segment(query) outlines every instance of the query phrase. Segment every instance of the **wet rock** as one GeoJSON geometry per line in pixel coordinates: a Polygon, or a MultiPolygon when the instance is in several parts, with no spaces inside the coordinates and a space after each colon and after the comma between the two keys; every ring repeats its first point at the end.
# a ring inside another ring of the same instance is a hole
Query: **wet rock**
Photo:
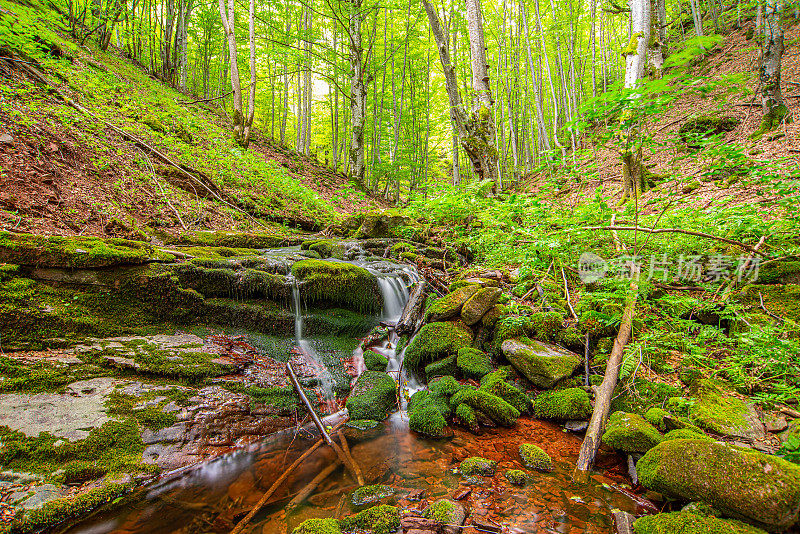
{"type": "Polygon", "coordinates": [[[585,432],[588,427],[588,422],[582,420],[580,421],[568,421],[563,425],[565,429],[571,432],[578,433],[585,432]]]}
{"type": "Polygon", "coordinates": [[[494,307],[503,292],[497,287],[487,287],[478,291],[470,298],[465,303],[461,311],[461,319],[468,325],[472,325],[480,321],[485,314],[494,307]]]}
{"type": "Polygon", "coordinates": [[[553,387],[558,381],[571,375],[581,364],[581,357],[576,354],[555,345],[537,341],[526,343],[518,339],[508,339],[501,344],[502,352],[515,368],[528,378],[536,386],[549,389],[553,387]]]}
{"type": "Polygon", "coordinates": [[[641,484],[649,489],[682,499],[705,502],[734,517],[741,517],[768,526],[770,530],[785,529],[797,523],[800,518],[800,466],[776,457],[738,449],[721,443],[701,440],[674,440],[663,442],[647,452],[636,465],[641,484]]]}
{"type": "Polygon", "coordinates": [[[351,418],[355,420],[384,420],[396,405],[396,383],[392,377],[385,373],[367,370],[360,375],[346,403],[347,408],[351,418]]]}
{"type": "Polygon", "coordinates": [[[405,215],[398,210],[390,209],[379,211],[374,211],[364,214],[361,224],[354,236],[359,239],[381,238],[394,237],[400,227],[411,225],[411,218],[405,215]]]}
{"type": "Polygon", "coordinates": [[[439,499],[433,503],[424,511],[423,516],[429,519],[433,519],[441,525],[441,531],[445,534],[456,534],[461,531],[461,525],[463,525],[466,515],[464,508],[460,503],[446,499],[439,499]]]}
{"type": "Polygon", "coordinates": [[[356,489],[351,495],[350,500],[354,507],[362,507],[378,503],[387,497],[394,495],[395,489],[390,486],[380,485],[369,485],[356,489]]]}
{"type": "Polygon", "coordinates": [[[423,326],[407,347],[405,355],[405,366],[416,370],[431,362],[457,353],[460,349],[470,346],[473,338],[471,330],[463,324],[444,322],[433,322],[423,326]]]}
{"type": "Polygon", "coordinates": [[[494,476],[497,466],[497,462],[480,457],[469,457],[461,462],[459,468],[462,474],[466,476],[494,476]]]}
{"type": "Polygon", "coordinates": [[[479,285],[469,285],[458,289],[433,302],[426,312],[426,321],[431,322],[441,321],[455,317],[460,314],[465,303],[481,290],[479,285]]]}
{"type": "Polygon", "coordinates": [[[373,439],[380,435],[383,431],[384,427],[380,421],[370,420],[350,420],[346,423],[343,431],[347,439],[357,442],[373,439]]]}
{"type": "Polygon", "coordinates": [[[614,529],[614,534],[634,534],[634,530],[633,525],[636,519],[632,514],[622,511],[612,512],[613,527],[614,529]]]}
{"type": "Polygon", "coordinates": [[[677,512],[657,514],[643,517],[635,521],[634,529],[619,531],[627,534],[634,531],[638,534],[660,534],[664,533],[687,534],[702,534],[715,533],[738,534],[767,534],[764,530],[752,526],[743,522],[731,519],[721,519],[711,516],[706,516],[682,511],[677,512]]]}
{"type": "Polygon", "coordinates": [[[519,446],[518,451],[523,464],[524,465],[529,468],[544,472],[548,472],[553,470],[553,465],[552,460],[549,455],[536,445],[528,443],[524,443],[519,446]]]}
{"type": "Polygon", "coordinates": [[[528,477],[527,473],[521,470],[517,469],[512,469],[505,472],[504,476],[509,483],[520,486],[524,486],[527,481],[528,477]]]}
{"type": "Polygon", "coordinates": [[[614,412],[609,418],[605,432],[602,437],[602,442],[618,451],[630,453],[643,453],[651,449],[664,439],[659,431],[639,415],[622,412],[614,412]]]}
{"type": "Polygon", "coordinates": [[[691,422],[701,428],[721,435],[750,440],[756,440],[763,439],[766,435],[765,430],[754,407],[733,396],[732,387],[723,381],[706,379],[699,382],[698,389],[699,401],[689,408],[689,418],[691,422]]]}
{"type": "Polygon", "coordinates": [[[66,492],[64,487],[58,486],[51,484],[45,484],[40,486],[35,487],[32,494],[28,497],[26,492],[26,498],[18,504],[24,509],[29,510],[34,510],[40,508],[49,501],[62,497],[66,492]]]}

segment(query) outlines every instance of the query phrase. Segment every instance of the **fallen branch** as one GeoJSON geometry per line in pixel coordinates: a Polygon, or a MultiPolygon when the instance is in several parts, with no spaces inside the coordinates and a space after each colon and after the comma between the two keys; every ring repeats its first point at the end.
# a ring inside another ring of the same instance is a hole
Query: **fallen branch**
{"type": "Polygon", "coordinates": [[[600,386],[596,389],[595,404],[589,424],[582,444],[577,462],[577,470],[583,472],[588,471],[594,463],[595,458],[604,430],[614,391],[617,384],[625,346],[631,338],[632,323],[638,292],[638,284],[634,281],[631,285],[618,334],[614,342],[613,348],[607,364],[604,379],[600,386]]]}
{"type": "Polygon", "coordinates": [[[352,455],[344,432],[339,432],[339,440],[341,444],[341,448],[350,464],[353,466],[357,479],[357,483],[361,486],[365,485],[364,477],[359,465],[355,461],[354,457],[352,455]]]}
{"type": "Polygon", "coordinates": [[[565,268],[561,267],[561,271],[562,277],[564,284],[564,288],[566,300],[567,305],[573,318],[577,321],[578,319],[577,315],[570,301],[570,296],[567,279],[565,275],[564,269],[565,268]]]}
{"type": "Polygon", "coordinates": [[[139,151],[145,159],[151,172],[151,177],[155,183],[164,200],[171,209],[175,215],[184,231],[188,231],[187,227],[184,223],[178,211],[170,201],[164,191],[156,176],[155,170],[149,157],[140,150],[139,151]]]}
{"type": "MultiPolygon", "coordinates": [[[[264,494],[258,502],[253,508],[235,527],[230,534],[240,534],[252,519],[261,509],[280,486],[299,465],[326,442],[321,438],[316,442],[291,464],[264,494]]],[[[333,432],[344,426],[343,421],[334,427],[333,432]]]]}
{"type": "Polygon", "coordinates": [[[290,513],[300,506],[319,485],[338,468],[342,465],[342,461],[336,460],[324,469],[316,476],[289,502],[285,508],[286,514],[290,513]]]}
{"type": "Polygon", "coordinates": [[[411,292],[410,298],[407,302],[397,323],[395,330],[398,335],[413,334],[422,327],[425,297],[425,281],[420,281],[415,284],[411,292]]]}
{"type": "Polygon", "coordinates": [[[652,234],[665,233],[678,233],[700,237],[719,241],[734,245],[759,255],[766,258],[772,258],[767,254],[759,251],[754,247],[738,241],[701,232],[672,228],[652,228],[633,226],[588,226],[579,228],[585,230],[622,231],[638,231],[652,234]]]}

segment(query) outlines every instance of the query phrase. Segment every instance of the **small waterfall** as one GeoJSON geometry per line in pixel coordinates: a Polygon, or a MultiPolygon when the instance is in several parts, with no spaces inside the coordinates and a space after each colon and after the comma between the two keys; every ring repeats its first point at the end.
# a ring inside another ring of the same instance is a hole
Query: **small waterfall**
{"type": "Polygon", "coordinates": [[[320,382],[320,386],[325,394],[326,401],[332,402],[335,398],[333,390],[334,381],[322,358],[315,350],[309,341],[303,338],[303,327],[304,323],[302,306],[299,283],[293,276],[289,275],[287,279],[291,285],[292,289],[292,306],[295,318],[294,324],[295,336],[295,342],[302,355],[317,369],[320,382]]]}
{"type": "Polygon", "coordinates": [[[395,324],[400,319],[405,305],[409,297],[409,293],[403,281],[398,275],[392,274],[376,276],[383,299],[383,311],[382,320],[388,323],[395,324]]]}

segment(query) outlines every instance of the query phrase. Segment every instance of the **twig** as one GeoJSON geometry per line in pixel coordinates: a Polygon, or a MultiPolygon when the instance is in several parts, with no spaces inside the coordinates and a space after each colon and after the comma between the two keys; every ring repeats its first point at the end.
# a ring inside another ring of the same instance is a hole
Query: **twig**
{"type": "Polygon", "coordinates": [[[362,471],[358,465],[355,461],[352,455],[344,432],[339,432],[339,440],[343,451],[348,460],[353,467],[357,478],[357,483],[362,487],[365,483],[362,471]]]}
{"type": "Polygon", "coordinates": [[[785,322],[785,319],[775,314],[767,309],[764,304],[763,296],[762,295],[759,291],[760,307],[761,309],[770,316],[777,320],[778,320],[782,323],[785,322]]]}
{"type": "Polygon", "coordinates": [[[578,320],[577,315],[570,301],[570,296],[567,279],[565,275],[564,269],[565,268],[561,267],[561,271],[562,277],[564,284],[564,289],[566,298],[566,302],[571,314],[576,321],[578,320]]]}
{"type": "Polygon", "coordinates": [[[738,241],[701,232],[672,228],[651,228],[635,226],[631,227],[615,226],[588,226],[579,228],[585,230],[623,231],[638,231],[651,234],[664,233],[678,233],[711,239],[738,246],[744,249],[755,253],[766,258],[772,258],[768,254],[758,251],[753,247],[738,241]]]}
{"type": "Polygon", "coordinates": [[[184,223],[179,213],[172,203],[170,202],[156,177],[156,174],[149,157],[137,148],[140,153],[146,160],[151,173],[151,177],[155,183],[163,198],[167,204],[172,210],[177,218],[180,224],[184,231],[188,231],[187,227],[184,223]]]}

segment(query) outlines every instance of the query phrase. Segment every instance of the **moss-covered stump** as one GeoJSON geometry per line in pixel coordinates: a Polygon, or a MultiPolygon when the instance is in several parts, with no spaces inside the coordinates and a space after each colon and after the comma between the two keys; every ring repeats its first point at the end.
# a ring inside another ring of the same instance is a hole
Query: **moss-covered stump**
{"type": "Polygon", "coordinates": [[[436,521],[442,525],[442,532],[445,534],[455,534],[461,532],[461,526],[464,522],[466,515],[464,508],[460,503],[446,499],[439,499],[431,504],[423,513],[423,517],[436,521]]]}
{"type": "Polygon", "coordinates": [[[367,350],[363,352],[363,359],[365,367],[369,370],[376,371],[385,371],[388,365],[388,358],[385,356],[371,350],[367,350]]]}
{"type": "Polygon", "coordinates": [[[628,453],[644,453],[663,441],[663,436],[656,428],[639,415],[621,412],[614,412],[609,419],[601,441],[616,450],[628,453]]]}
{"type": "Polygon", "coordinates": [[[367,370],[360,375],[345,404],[351,419],[358,420],[383,420],[397,407],[396,389],[397,385],[393,378],[384,372],[367,370]]]}
{"type": "Polygon", "coordinates": [[[634,523],[634,534],[767,534],[764,530],[752,526],[737,520],[723,519],[682,511],[680,512],[665,513],[642,517],[634,523]]]}
{"type": "Polygon", "coordinates": [[[418,333],[411,341],[406,350],[404,362],[407,367],[416,370],[431,362],[457,353],[461,349],[469,346],[472,342],[472,332],[466,327],[456,323],[434,322],[423,326],[418,333]]]}
{"type": "Polygon", "coordinates": [[[173,260],[174,256],[156,251],[149,243],[114,238],[106,239],[91,237],[42,236],[30,234],[20,234],[4,231],[0,233],[0,262],[26,266],[68,268],[95,268],[126,265],[140,265],[155,259],[173,260]]]}
{"type": "Polygon", "coordinates": [[[449,356],[447,357],[432,363],[425,366],[425,375],[428,381],[432,380],[434,378],[438,377],[451,376],[456,374],[457,369],[455,356],[449,356]]]}
{"type": "Polygon", "coordinates": [[[510,339],[502,342],[502,352],[512,365],[533,383],[537,386],[548,389],[553,387],[558,381],[570,376],[581,364],[581,357],[576,354],[557,346],[533,340],[510,339]]]}
{"type": "Polygon", "coordinates": [[[730,385],[722,381],[707,379],[699,382],[697,388],[699,400],[690,407],[688,413],[690,422],[702,429],[724,435],[751,440],[763,438],[767,433],[754,407],[733,396],[733,391],[730,385]]]}
{"type": "Polygon", "coordinates": [[[356,232],[354,237],[361,239],[376,238],[399,237],[398,233],[401,228],[411,224],[411,219],[399,210],[391,209],[369,212],[363,215],[360,226],[356,232]]]}
{"type": "Polygon", "coordinates": [[[470,457],[460,462],[459,469],[462,474],[468,476],[494,476],[496,471],[497,463],[498,462],[480,457],[470,457]]]}
{"type": "Polygon", "coordinates": [[[339,523],[341,529],[347,532],[359,531],[360,532],[368,532],[372,534],[396,534],[400,526],[400,514],[396,507],[385,504],[381,504],[362,511],[356,514],[345,517],[339,523]]]}
{"type": "Polygon", "coordinates": [[[493,369],[488,354],[476,348],[470,347],[465,347],[458,350],[456,363],[458,368],[465,377],[479,379],[493,371],[493,369]]]}
{"type": "Polygon", "coordinates": [[[337,520],[333,518],[317,519],[316,518],[306,520],[293,530],[291,534],[342,534],[342,531],[337,520]]]}
{"type": "Polygon", "coordinates": [[[528,443],[524,443],[519,446],[519,454],[523,464],[524,465],[529,468],[544,472],[548,472],[553,470],[553,462],[549,455],[539,447],[533,444],[528,443]]]}
{"type": "Polygon", "coordinates": [[[558,421],[579,420],[585,420],[591,415],[592,409],[588,394],[584,389],[578,388],[567,388],[567,389],[542,392],[533,400],[533,413],[538,418],[558,421]]]}
{"type": "Polygon", "coordinates": [[[346,263],[308,259],[299,261],[292,266],[292,275],[301,282],[301,295],[307,303],[322,303],[339,306],[365,313],[378,313],[382,306],[382,299],[377,280],[368,270],[346,263]]]}
{"type": "Polygon", "coordinates": [[[464,304],[461,310],[461,317],[465,324],[470,325],[478,323],[486,313],[490,311],[496,304],[502,293],[501,289],[494,287],[487,287],[478,291],[468,300],[464,304]]]}
{"type": "Polygon", "coordinates": [[[506,471],[504,475],[507,481],[511,484],[519,486],[523,486],[527,483],[528,479],[528,474],[524,471],[517,469],[512,469],[506,471]]]}
{"type": "Polygon", "coordinates": [[[650,489],[677,498],[708,503],[728,515],[740,517],[768,526],[769,530],[781,530],[796,524],[800,518],[800,466],[776,457],[704,440],[669,440],[661,443],[646,453],[636,465],[641,484],[650,489]]]}
{"type": "Polygon", "coordinates": [[[451,409],[446,396],[436,391],[423,390],[417,392],[411,397],[408,408],[409,412],[409,429],[437,439],[447,435],[447,419],[451,414],[451,409]]]}
{"type": "Polygon", "coordinates": [[[458,289],[433,302],[426,311],[425,317],[427,322],[435,322],[453,318],[458,316],[461,312],[463,306],[473,296],[480,291],[480,286],[476,285],[469,285],[458,289]]]}
{"type": "Polygon", "coordinates": [[[507,382],[505,379],[507,375],[503,370],[498,370],[484,376],[481,380],[481,384],[479,390],[490,393],[504,400],[519,411],[521,413],[529,413],[531,409],[532,405],[531,399],[521,390],[507,382]]]}

